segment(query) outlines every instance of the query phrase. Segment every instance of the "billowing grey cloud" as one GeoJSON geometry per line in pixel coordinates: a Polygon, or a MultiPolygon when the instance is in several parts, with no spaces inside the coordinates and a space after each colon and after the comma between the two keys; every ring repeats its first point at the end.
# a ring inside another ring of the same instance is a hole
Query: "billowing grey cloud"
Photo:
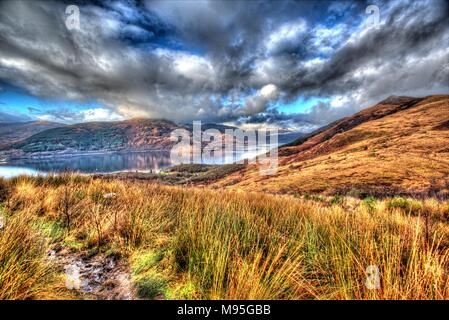
{"type": "MultiPolygon", "coordinates": [[[[444,0],[398,1],[378,1],[381,14],[380,29],[372,28],[365,12],[368,2],[302,1],[152,1],[136,2],[130,1],[98,2],[98,4],[78,2],[81,10],[81,30],[68,30],[64,24],[66,3],[51,1],[0,1],[0,79],[26,90],[39,97],[86,101],[96,100],[113,115],[122,117],[147,116],[186,122],[193,120],[279,124],[307,128],[322,125],[366,107],[391,95],[423,95],[448,92],[449,74],[449,6],[444,0]],[[290,103],[298,97],[325,97],[329,102],[318,104],[310,110],[287,114],[278,111],[272,105],[290,103]]],[[[85,115],[62,109],[49,112],[47,116],[67,121],[86,120],[85,115]]]]}

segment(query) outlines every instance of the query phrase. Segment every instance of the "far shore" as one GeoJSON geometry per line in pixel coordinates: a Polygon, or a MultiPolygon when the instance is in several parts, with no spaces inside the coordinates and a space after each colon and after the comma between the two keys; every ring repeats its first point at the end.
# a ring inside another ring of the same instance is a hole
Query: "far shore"
{"type": "Polygon", "coordinates": [[[130,149],[108,150],[99,150],[76,152],[65,152],[57,153],[59,152],[45,153],[34,153],[19,155],[9,155],[4,153],[0,153],[0,162],[6,162],[13,160],[30,159],[34,159],[38,160],[42,159],[61,158],[67,158],[80,156],[101,155],[109,154],[132,153],[159,152],[164,153],[169,153],[171,149],[160,149],[150,148],[151,149],[128,150],[130,149]]]}

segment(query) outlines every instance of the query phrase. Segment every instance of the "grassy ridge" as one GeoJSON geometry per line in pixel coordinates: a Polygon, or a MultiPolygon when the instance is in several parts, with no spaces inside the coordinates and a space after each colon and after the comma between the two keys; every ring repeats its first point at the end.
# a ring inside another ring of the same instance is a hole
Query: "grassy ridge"
{"type": "Polygon", "coordinates": [[[229,186],[248,191],[262,191],[272,193],[302,193],[347,194],[354,191],[367,195],[394,196],[399,194],[408,195],[434,196],[449,199],[449,148],[449,128],[447,124],[449,120],[449,95],[436,95],[418,99],[399,97],[389,99],[349,117],[338,121],[312,134],[296,144],[279,148],[279,165],[276,175],[268,176],[260,175],[258,166],[250,165],[238,174],[231,174],[214,184],[218,187],[229,186]]]}
{"type": "Polygon", "coordinates": [[[449,299],[448,272],[449,268],[449,204],[431,199],[424,201],[398,198],[379,201],[373,198],[360,201],[350,198],[334,198],[329,201],[321,197],[274,196],[261,194],[163,186],[114,180],[108,181],[77,176],[67,175],[47,178],[17,178],[3,183],[6,228],[22,228],[27,234],[14,237],[0,229],[0,298],[42,298],[52,291],[59,274],[45,258],[45,249],[49,242],[56,242],[63,246],[76,244],[77,249],[94,255],[101,252],[117,256],[129,264],[133,282],[138,295],[145,298],[192,299],[449,299]],[[365,287],[366,267],[376,264],[380,271],[380,290],[369,290],[365,287]],[[31,228],[38,220],[59,226],[60,232],[48,232],[38,226],[33,234],[31,228]],[[17,259],[26,259],[34,268],[19,268],[11,278],[10,266],[20,266],[17,259]],[[29,238],[31,234],[38,239],[55,237],[48,242],[29,238]],[[50,277],[33,277],[37,271],[50,277]],[[20,244],[15,238],[30,239],[20,244]],[[13,219],[22,219],[20,223],[13,223],[13,219]]]}

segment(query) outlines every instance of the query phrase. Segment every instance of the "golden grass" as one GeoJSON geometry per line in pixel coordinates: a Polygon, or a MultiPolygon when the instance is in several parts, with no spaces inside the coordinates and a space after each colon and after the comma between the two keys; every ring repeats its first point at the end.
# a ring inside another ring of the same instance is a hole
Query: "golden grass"
{"type": "Polygon", "coordinates": [[[4,226],[0,231],[0,300],[48,298],[55,295],[50,290],[55,289],[54,284],[54,270],[46,258],[46,246],[45,239],[39,238],[35,231],[30,227],[30,218],[25,214],[16,215],[4,220],[4,226]]]}
{"type": "MultiPolygon", "coordinates": [[[[279,148],[279,169],[274,176],[261,176],[257,167],[249,166],[244,173],[237,173],[229,175],[212,185],[218,188],[226,186],[247,191],[264,191],[272,193],[346,193],[353,189],[367,194],[392,195],[397,193],[418,194],[437,194],[449,198],[449,128],[446,124],[449,120],[449,95],[428,97],[411,108],[375,120],[367,121],[347,131],[336,131],[332,128],[310,139],[311,141],[320,140],[312,147],[306,148],[311,142],[307,141],[302,145],[279,148]],[[331,136],[327,141],[321,136],[331,136]]],[[[362,111],[361,113],[375,112],[384,105],[362,111]]]]}
{"type": "Polygon", "coordinates": [[[0,299],[46,298],[54,285],[54,278],[58,273],[45,258],[44,232],[34,233],[29,227],[35,219],[56,223],[62,227],[63,236],[53,239],[63,245],[69,241],[81,243],[81,249],[91,253],[108,252],[119,256],[131,265],[133,279],[141,295],[148,298],[187,299],[448,299],[449,241],[448,204],[432,199],[421,201],[406,199],[367,200],[361,201],[349,198],[336,199],[333,205],[319,197],[308,200],[293,197],[203,189],[172,187],[122,181],[108,181],[72,176],[41,178],[19,178],[6,182],[12,191],[5,203],[5,213],[9,216],[5,230],[0,230],[0,299]],[[370,290],[365,286],[366,270],[372,264],[380,269],[380,289],[370,290]],[[116,194],[105,198],[104,194],[116,194]]]}

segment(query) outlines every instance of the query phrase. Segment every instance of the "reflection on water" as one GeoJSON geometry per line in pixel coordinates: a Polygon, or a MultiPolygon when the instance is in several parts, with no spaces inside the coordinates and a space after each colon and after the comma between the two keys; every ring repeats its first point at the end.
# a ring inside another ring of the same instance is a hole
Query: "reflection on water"
{"type": "Polygon", "coordinates": [[[163,168],[170,166],[171,162],[169,152],[143,152],[139,153],[124,153],[96,154],[65,157],[58,157],[43,159],[25,159],[13,160],[5,165],[1,165],[0,175],[5,176],[3,173],[5,172],[11,175],[15,172],[20,172],[22,170],[28,170],[35,174],[40,172],[42,173],[70,171],[84,173],[107,173],[123,171],[158,171],[163,168]],[[13,173],[8,173],[9,169],[13,173]]]}
{"type": "MultiPolygon", "coordinates": [[[[82,155],[67,157],[58,157],[43,159],[22,159],[0,164],[0,176],[8,178],[23,174],[30,175],[53,173],[57,173],[67,171],[85,173],[106,173],[126,171],[132,171],[147,172],[151,171],[156,172],[172,165],[169,152],[155,151],[149,152],[136,152],[82,155]]],[[[231,155],[227,155],[219,159],[209,159],[202,162],[209,164],[219,164],[232,163],[243,159],[252,158],[257,155],[268,151],[277,145],[259,145],[258,149],[245,150],[245,152],[235,153],[231,155]]],[[[296,138],[298,134],[287,137],[288,139],[279,135],[279,143],[285,143],[296,138]]]]}
{"type": "Polygon", "coordinates": [[[32,175],[30,176],[42,174],[41,173],[35,170],[28,168],[15,167],[15,166],[0,165],[0,177],[9,178],[10,178],[21,175],[32,175]]]}
{"type": "MultiPolygon", "coordinates": [[[[157,172],[174,164],[171,160],[169,152],[136,152],[132,153],[120,153],[85,155],[66,157],[58,157],[42,159],[21,159],[13,160],[7,163],[0,164],[0,176],[7,178],[23,174],[30,175],[65,172],[65,171],[85,173],[105,173],[129,171],[150,172],[157,172]]],[[[258,152],[250,151],[238,154],[234,153],[223,158],[203,159],[203,163],[210,164],[222,164],[229,163],[254,156],[258,152]]]]}

